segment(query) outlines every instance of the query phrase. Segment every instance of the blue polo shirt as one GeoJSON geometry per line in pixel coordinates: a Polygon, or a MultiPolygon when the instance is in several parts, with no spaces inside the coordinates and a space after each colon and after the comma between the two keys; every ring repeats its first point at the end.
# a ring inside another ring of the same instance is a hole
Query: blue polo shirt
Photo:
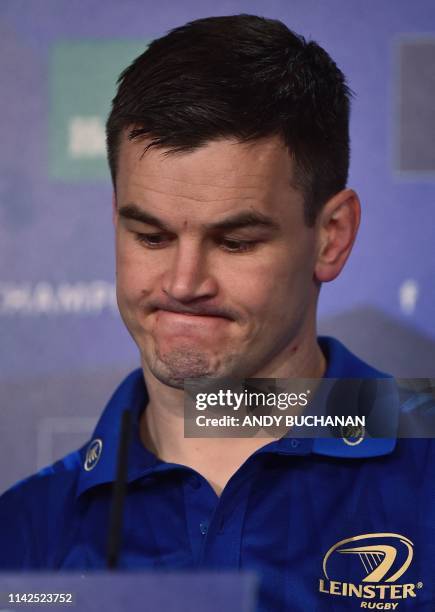
{"type": "MultiPolygon", "coordinates": [[[[89,444],[13,487],[0,498],[0,570],[104,570],[112,487],[115,475],[121,413],[126,407],[131,409],[134,424],[128,461],[120,569],[189,569],[255,570],[259,578],[259,609],[263,612],[377,609],[435,611],[435,446],[431,439],[373,439],[351,446],[342,439],[281,438],[259,449],[235,472],[219,498],[203,476],[187,466],[162,461],[142,446],[139,435],[139,418],[148,401],[141,369],[135,371],[124,380],[109,402],[96,427],[89,444]]],[[[333,338],[318,338],[328,364],[326,378],[380,378],[385,376],[360,360],[333,338]]]]}

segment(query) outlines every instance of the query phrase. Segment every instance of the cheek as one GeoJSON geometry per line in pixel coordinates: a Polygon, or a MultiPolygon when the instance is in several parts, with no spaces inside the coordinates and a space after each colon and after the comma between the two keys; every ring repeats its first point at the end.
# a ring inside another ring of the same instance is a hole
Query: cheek
{"type": "Polygon", "coordinates": [[[269,317],[277,304],[277,295],[289,282],[287,271],[267,264],[264,259],[254,264],[235,266],[227,266],[217,278],[222,291],[223,299],[242,311],[249,315],[262,320],[269,317]]]}
{"type": "Polygon", "coordinates": [[[136,300],[139,296],[148,294],[152,288],[156,286],[156,279],[158,275],[158,267],[155,265],[150,265],[149,262],[144,262],[143,254],[139,245],[118,239],[117,245],[116,262],[116,276],[118,293],[126,300],[136,300]]]}
{"type": "MultiPolygon", "coordinates": [[[[300,252],[292,252],[287,249],[281,249],[278,253],[272,254],[269,258],[265,257],[250,269],[246,275],[246,280],[250,279],[249,283],[253,289],[262,292],[282,293],[289,292],[297,286],[302,285],[310,276],[309,254],[300,252]]],[[[240,278],[239,281],[244,282],[240,278]]]]}
{"type": "Polygon", "coordinates": [[[291,252],[284,250],[269,259],[265,257],[254,266],[244,270],[242,274],[233,274],[228,280],[228,295],[232,295],[236,303],[243,305],[253,314],[265,321],[270,319],[276,323],[285,319],[294,317],[296,313],[306,308],[311,296],[312,284],[312,273],[310,265],[311,252],[291,252]]]}

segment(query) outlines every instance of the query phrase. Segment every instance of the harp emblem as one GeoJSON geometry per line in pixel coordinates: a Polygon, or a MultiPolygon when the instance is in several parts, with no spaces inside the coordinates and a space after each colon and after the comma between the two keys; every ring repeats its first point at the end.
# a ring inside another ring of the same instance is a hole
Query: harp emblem
{"type": "Polygon", "coordinates": [[[84,465],[84,469],[87,471],[91,471],[95,467],[98,462],[101,455],[102,449],[103,444],[101,439],[94,439],[90,444],[87,450],[84,465]]]}
{"type": "Polygon", "coordinates": [[[328,579],[327,566],[329,558],[335,553],[342,555],[353,555],[359,559],[364,577],[360,581],[376,583],[381,582],[389,583],[397,581],[405,572],[411,564],[413,557],[413,543],[407,538],[401,535],[393,533],[371,533],[357,536],[343,540],[331,547],[324,557],[323,568],[325,575],[328,579]]]}

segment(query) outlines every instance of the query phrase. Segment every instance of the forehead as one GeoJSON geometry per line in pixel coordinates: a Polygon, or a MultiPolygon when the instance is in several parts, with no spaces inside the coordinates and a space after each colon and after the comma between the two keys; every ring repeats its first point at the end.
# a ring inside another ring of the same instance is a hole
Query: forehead
{"type": "Polygon", "coordinates": [[[176,153],[157,147],[152,147],[144,151],[150,140],[145,139],[129,141],[125,132],[121,139],[118,158],[117,185],[117,192],[127,197],[142,191],[155,192],[156,198],[162,190],[167,196],[171,195],[207,201],[229,199],[233,196],[251,198],[267,198],[279,191],[297,190],[292,186],[293,171],[293,160],[281,139],[276,136],[265,138],[248,143],[241,143],[234,139],[223,139],[211,141],[193,151],[176,153]]]}

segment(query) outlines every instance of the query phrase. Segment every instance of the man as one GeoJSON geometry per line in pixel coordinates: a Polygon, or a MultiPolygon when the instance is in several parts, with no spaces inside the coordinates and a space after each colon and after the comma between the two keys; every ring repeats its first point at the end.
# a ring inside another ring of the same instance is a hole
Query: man
{"type": "Polygon", "coordinates": [[[108,155],[114,186],[113,215],[116,237],[118,305],[123,319],[140,352],[142,369],[132,373],[114,393],[88,445],[7,492],[0,502],[1,569],[100,569],[106,566],[106,543],[121,419],[125,407],[130,409],[133,421],[128,459],[120,568],[250,569],[260,576],[259,605],[262,610],[310,610],[349,609],[410,603],[418,610],[429,609],[435,557],[434,505],[430,498],[434,446],[427,440],[372,439],[353,445],[341,438],[330,440],[290,437],[184,438],[184,387],[186,378],[382,378],[386,376],[358,359],[336,340],[316,337],[316,309],[321,284],[337,278],[350,254],[359,225],[360,205],[356,193],[346,187],[349,157],[349,92],[342,73],[323,49],[291,32],[280,22],[247,15],[200,19],[159,38],[122,75],[107,126],[108,155]],[[408,503],[412,495],[416,510],[411,516],[408,503]]]}

